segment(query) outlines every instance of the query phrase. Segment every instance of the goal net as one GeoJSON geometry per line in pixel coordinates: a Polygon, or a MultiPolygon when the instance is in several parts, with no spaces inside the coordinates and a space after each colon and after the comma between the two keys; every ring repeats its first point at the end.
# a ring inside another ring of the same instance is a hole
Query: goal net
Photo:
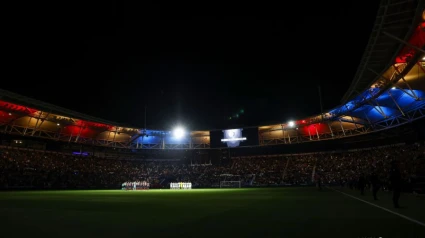
{"type": "Polygon", "coordinates": [[[241,181],[220,181],[220,188],[241,188],[241,181]]]}
{"type": "Polygon", "coordinates": [[[221,179],[220,184],[220,188],[241,188],[241,182],[239,176],[240,175],[225,174],[221,174],[220,177],[221,179]]]}

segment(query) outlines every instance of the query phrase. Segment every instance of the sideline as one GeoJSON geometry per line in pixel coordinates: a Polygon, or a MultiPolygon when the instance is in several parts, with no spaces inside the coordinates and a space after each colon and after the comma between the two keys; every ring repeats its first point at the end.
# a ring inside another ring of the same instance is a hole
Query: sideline
{"type": "Polygon", "coordinates": [[[332,188],[331,187],[327,187],[327,188],[345,195],[350,197],[368,204],[375,207],[379,208],[383,210],[391,213],[398,216],[415,223],[420,225],[424,227],[425,227],[425,223],[423,223],[419,221],[401,214],[393,211],[389,209],[382,207],[370,202],[364,200],[356,197],[354,196],[343,192],[332,188]]]}

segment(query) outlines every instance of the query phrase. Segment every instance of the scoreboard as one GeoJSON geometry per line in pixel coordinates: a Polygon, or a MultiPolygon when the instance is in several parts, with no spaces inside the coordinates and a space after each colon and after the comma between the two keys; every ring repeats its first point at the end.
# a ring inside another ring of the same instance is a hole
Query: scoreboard
{"type": "Polygon", "coordinates": [[[236,128],[234,129],[218,130],[214,131],[210,131],[210,144],[211,148],[231,148],[245,146],[258,146],[259,144],[258,128],[236,128]]]}

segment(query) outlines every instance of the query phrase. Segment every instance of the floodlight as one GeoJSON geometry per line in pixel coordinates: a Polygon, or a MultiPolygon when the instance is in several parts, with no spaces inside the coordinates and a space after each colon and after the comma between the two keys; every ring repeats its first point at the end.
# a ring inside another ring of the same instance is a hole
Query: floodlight
{"type": "Polygon", "coordinates": [[[173,133],[174,137],[178,138],[182,138],[184,136],[185,132],[183,128],[179,127],[177,129],[176,127],[173,131],[173,133]]]}
{"type": "Polygon", "coordinates": [[[288,126],[290,127],[294,127],[295,126],[295,122],[293,121],[289,121],[288,126]]]}

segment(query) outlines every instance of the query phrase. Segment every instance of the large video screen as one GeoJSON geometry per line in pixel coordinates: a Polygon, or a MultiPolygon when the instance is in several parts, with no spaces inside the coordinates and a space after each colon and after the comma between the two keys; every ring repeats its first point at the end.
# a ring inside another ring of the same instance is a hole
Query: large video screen
{"type": "Polygon", "coordinates": [[[243,146],[256,146],[259,144],[258,135],[258,128],[239,128],[235,129],[228,129],[224,130],[210,131],[210,148],[218,148],[227,147],[229,148],[243,146]]]}

